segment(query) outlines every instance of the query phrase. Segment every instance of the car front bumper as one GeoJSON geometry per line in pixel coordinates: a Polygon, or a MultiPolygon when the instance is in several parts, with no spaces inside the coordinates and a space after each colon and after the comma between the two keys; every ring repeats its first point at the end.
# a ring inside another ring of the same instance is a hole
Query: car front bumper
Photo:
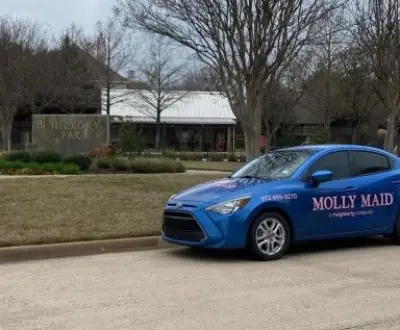
{"type": "Polygon", "coordinates": [[[222,249],[237,249],[246,247],[246,242],[248,225],[244,216],[239,212],[232,215],[221,215],[204,211],[204,207],[199,207],[193,204],[185,204],[179,209],[166,206],[164,210],[163,219],[162,238],[166,241],[175,244],[194,247],[198,247],[222,249]]]}

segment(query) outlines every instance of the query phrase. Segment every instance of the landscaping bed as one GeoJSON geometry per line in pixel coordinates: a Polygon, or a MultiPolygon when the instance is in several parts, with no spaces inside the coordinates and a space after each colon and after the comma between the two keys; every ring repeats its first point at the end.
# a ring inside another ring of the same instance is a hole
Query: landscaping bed
{"type": "Polygon", "coordinates": [[[156,158],[136,157],[132,159],[126,159],[121,157],[111,156],[96,158],[86,155],[72,155],[63,157],[57,153],[50,151],[37,151],[33,152],[21,151],[12,151],[10,152],[3,152],[0,156],[0,174],[5,175],[45,175],[64,174],[69,175],[91,173],[105,174],[114,173],[185,173],[185,168],[182,162],[173,159],[165,158],[156,158]]]}
{"type": "MultiPolygon", "coordinates": [[[[162,156],[166,158],[176,159],[182,161],[198,161],[221,162],[237,162],[242,163],[246,161],[246,157],[244,153],[240,152],[207,152],[173,151],[167,151],[162,153],[162,156]]],[[[146,153],[143,154],[151,156],[151,153],[146,153]]]]}
{"type": "Polygon", "coordinates": [[[239,162],[241,163],[235,162],[226,162],[208,161],[202,162],[204,161],[184,161],[182,162],[186,169],[190,170],[217,171],[229,172],[233,172],[241,167],[246,163],[239,162]]]}
{"type": "Polygon", "coordinates": [[[0,187],[0,196],[2,203],[0,210],[0,246],[5,246],[62,242],[114,238],[132,237],[159,234],[161,229],[162,213],[163,206],[170,196],[183,189],[195,184],[222,177],[214,174],[198,175],[152,174],[154,175],[82,176],[58,177],[6,179],[2,179],[0,187]]]}

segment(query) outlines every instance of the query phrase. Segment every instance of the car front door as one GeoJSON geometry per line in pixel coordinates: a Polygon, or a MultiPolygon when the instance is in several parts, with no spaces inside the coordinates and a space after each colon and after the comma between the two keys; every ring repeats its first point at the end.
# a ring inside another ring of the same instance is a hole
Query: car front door
{"type": "Polygon", "coordinates": [[[349,155],[347,151],[342,151],[333,151],[327,154],[323,155],[312,164],[310,166],[302,176],[303,191],[300,195],[298,201],[301,211],[301,224],[297,231],[298,236],[303,239],[316,238],[321,238],[328,236],[342,235],[359,229],[354,217],[357,206],[356,202],[358,191],[358,182],[351,177],[349,155]],[[309,182],[311,175],[320,170],[327,170],[333,172],[333,177],[331,181],[321,183],[317,186],[313,186],[309,182]]]}
{"type": "Polygon", "coordinates": [[[349,152],[352,176],[354,181],[358,188],[358,200],[357,221],[360,230],[375,232],[393,226],[393,220],[396,215],[398,209],[399,201],[398,193],[400,182],[400,175],[391,170],[391,163],[389,158],[385,155],[378,152],[356,150],[349,152]]]}

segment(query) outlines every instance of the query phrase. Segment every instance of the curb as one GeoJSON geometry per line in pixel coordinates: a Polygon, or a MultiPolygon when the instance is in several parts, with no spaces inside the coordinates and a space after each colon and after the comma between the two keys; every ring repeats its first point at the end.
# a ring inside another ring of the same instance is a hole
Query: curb
{"type": "Polygon", "coordinates": [[[148,237],[143,237],[101,240],[52,244],[32,245],[8,247],[0,248],[0,263],[34,260],[83,256],[111,253],[130,252],[147,250],[152,249],[164,249],[173,247],[175,246],[162,240],[160,236],[146,236],[148,237]]]}

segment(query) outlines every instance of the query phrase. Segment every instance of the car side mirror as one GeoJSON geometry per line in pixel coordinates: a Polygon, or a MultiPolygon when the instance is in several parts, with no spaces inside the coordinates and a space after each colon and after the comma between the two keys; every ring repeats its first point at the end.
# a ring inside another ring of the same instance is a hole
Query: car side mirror
{"type": "Polygon", "coordinates": [[[324,170],[320,170],[315,172],[311,175],[311,183],[314,185],[319,185],[319,184],[324,182],[331,181],[333,178],[333,173],[332,171],[324,170]]]}

